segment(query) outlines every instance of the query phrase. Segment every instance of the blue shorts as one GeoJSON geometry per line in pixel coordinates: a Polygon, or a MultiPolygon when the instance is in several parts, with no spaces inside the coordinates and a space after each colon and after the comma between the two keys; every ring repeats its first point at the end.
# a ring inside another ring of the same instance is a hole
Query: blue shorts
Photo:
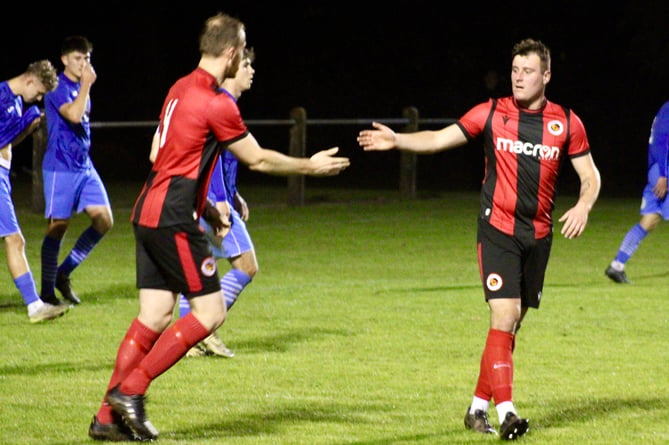
{"type": "Polygon", "coordinates": [[[254,247],[245,223],[236,210],[232,209],[230,217],[232,222],[231,229],[223,239],[222,245],[217,243],[221,240],[216,238],[210,225],[201,218],[200,223],[210,244],[215,258],[218,259],[224,258],[228,259],[236,257],[243,253],[254,249],[254,247]]]}
{"type": "Polygon", "coordinates": [[[73,213],[80,213],[90,206],[110,206],[108,195],[104,185],[95,168],[91,168],[80,172],[43,171],[44,194],[45,200],[45,217],[56,219],[69,219],[73,213]]]}
{"type": "Polygon", "coordinates": [[[0,237],[5,237],[20,232],[20,228],[18,222],[11,194],[12,190],[10,179],[10,171],[4,167],[0,167],[0,237]]]}
{"type": "Polygon", "coordinates": [[[669,220],[669,200],[665,195],[665,198],[661,200],[653,193],[653,188],[659,177],[659,166],[655,164],[651,166],[648,172],[648,182],[643,191],[640,212],[641,215],[650,214],[660,214],[664,220],[669,220]]]}

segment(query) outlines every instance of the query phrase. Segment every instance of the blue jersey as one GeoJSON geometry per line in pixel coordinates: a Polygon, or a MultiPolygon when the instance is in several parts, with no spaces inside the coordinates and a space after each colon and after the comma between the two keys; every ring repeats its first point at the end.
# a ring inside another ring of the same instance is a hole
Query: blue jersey
{"type": "MultiPolygon", "coordinates": [[[[226,149],[221,154],[217,162],[212,176],[210,182],[208,196],[213,202],[222,202],[227,201],[233,209],[234,207],[234,197],[237,192],[236,182],[238,163],[237,157],[226,149]]],[[[236,102],[236,98],[226,90],[220,87],[219,91],[228,95],[232,100],[236,102]]]]}
{"type": "Polygon", "coordinates": [[[61,72],[57,88],[46,94],[44,99],[48,133],[47,146],[43,161],[43,169],[51,171],[67,171],[74,172],[88,169],[93,166],[89,155],[91,143],[90,134],[90,115],[91,103],[89,98],[87,101],[85,111],[81,121],[77,123],[68,122],[58,111],[64,104],[72,102],[77,98],[80,88],[80,83],[71,80],[61,72]]]}
{"type": "Polygon", "coordinates": [[[22,133],[40,114],[39,108],[35,105],[28,108],[24,114],[23,109],[23,98],[19,95],[15,95],[10,88],[7,81],[0,83],[0,148],[3,148],[14,141],[18,135],[22,133]]]}
{"type": "Polygon", "coordinates": [[[648,167],[649,175],[648,180],[650,185],[655,185],[659,176],[669,177],[669,100],[659,110],[654,119],[651,129],[648,148],[648,167]]]}
{"type": "Polygon", "coordinates": [[[226,150],[219,156],[210,181],[208,196],[211,201],[216,202],[222,202],[226,201],[234,208],[234,197],[237,192],[236,181],[238,162],[237,158],[230,152],[226,150]]]}

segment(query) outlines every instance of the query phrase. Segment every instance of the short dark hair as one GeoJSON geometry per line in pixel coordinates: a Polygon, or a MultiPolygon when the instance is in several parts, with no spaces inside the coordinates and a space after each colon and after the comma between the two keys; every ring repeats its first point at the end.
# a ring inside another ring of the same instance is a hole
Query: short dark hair
{"type": "Polygon", "coordinates": [[[542,41],[529,38],[527,38],[515,44],[512,51],[512,60],[516,55],[526,56],[531,53],[535,54],[540,58],[543,72],[551,70],[551,57],[550,50],[542,41]]]}
{"type": "Polygon", "coordinates": [[[65,38],[62,43],[61,48],[61,55],[65,55],[75,51],[85,54],[90,53],[93,49],[93,45],[86,37],[79,35],[73,35],[65,38]]]}

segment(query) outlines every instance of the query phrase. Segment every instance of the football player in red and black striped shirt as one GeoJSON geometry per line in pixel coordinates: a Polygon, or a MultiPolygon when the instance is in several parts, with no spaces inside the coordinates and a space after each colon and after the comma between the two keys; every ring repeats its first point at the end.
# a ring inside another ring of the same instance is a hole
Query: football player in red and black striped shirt
{"type": "Polygon", "coordinates": [[[222,80],[236,75],[246,43],[246,32],[242,21],[221,13],[207,19],[200,37],[200,60],[196,69],[176,82],[167,94],[152,145],[160,148],[147,179],[134,205],[131,217],[136,241],[136,279],[139,290],[140,309],[120,344],[105,399],[89,427],[89,437],[109,441],[154,440],[159,434],[147,418],[144,406],[145,393],[153,380],[169,369],[193,347],[221,326],[227,316],[215,259],[203,231],[198,224],[202,215],[220,237],[224,236],[231,227],[227,215],[223,215],[206,199],[211,176],[222,149],[229,150],[252,170],[275,175],[296,175],[329,176],[338,174],[350,165],[347,157],[335,157],[338,147],[320,151],[308,158],[291,157],[274,150],[262,148],[245,126],[234,98],[220,91],[222,80]],[[190,301],[192,312],[170,325],[179,293],[190,301]]]}
{"type": "Polygon", "coordinates": [[[500,422],[500,434],[503,439],[516,439],[529,429],[529,421],[518,416],[512,400],[513,368],[512,356],[516,334],[528,309],[539,307],[552,240],[552,218],[559,168],[563,159],[569,159],[580,180],[580,192],[577,202],[560,217],[562,235],[569,239],[580,236],[586,227],[589,214],[599,194],[601,183],[599,172],[592,158],[586,132],[580,118],[571,110],[546,99],[545,90],[551,78],[550,51],[541,41],[526,39],[513,46],[511,68],[512,96],[488,100],[472,108],[453,124],[439,130],[410,133],[397,133],[381,123],[373,122],[374,129],[360,131],[357,142],[367,151],[397,149],[422,154],[427,154],[459,147],[478,137],[482,138],[485,155],[485,172],[482,186],[477,241],[479,267],[486,300],[490,309],[490,325],[481,360],[479,376],[472,403],[465,416],[466,427],[482,433],[497,433],[486,418],[490,400],[494,399],[500,422]]]}

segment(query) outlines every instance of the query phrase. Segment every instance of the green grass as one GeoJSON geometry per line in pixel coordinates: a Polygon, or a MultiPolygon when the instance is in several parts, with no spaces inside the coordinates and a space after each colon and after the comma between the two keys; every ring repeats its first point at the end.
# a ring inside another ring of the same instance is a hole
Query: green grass
{"type": "MultiPolygon", "coordinates": [[[[160,432],[159,444],[369,444],[478,444],[499,440],[465,430],[461,421],[472,396],[488,322],[474,251],[477,193],[433,193],[422,199],[401,202],[393,191],[308,189],[308,207],[288,208],[282,203],[283,189],[243,189],[252,211],[249,226],[256,248],[261,270],[236,304],[220,332],[227,345],[237,353],[234,359],[203,358],[185,359],[155,381],[149,390],[148,415],[160,432]]],[[[669,443],[669,387],[667,379],[669,315],[667,299],[669,231],[662,224],[642,245],[627,268],[634,285],[616,285],[602,274],[627,229],[638,220],[638,199],[601,199],[592,213],[588,230],[579,240],[555,239],[540,310],[528,313],[516,346],[514,400],[521,415],[531,419],[531,431],[520,440],[528,444],[662,444],[669,443]]],[[[87,438],[88,423],[98,408],[112,370],[116,349],[138,308],[129,208],[138,184],[110,186],[116,226],[71,278],[83,302],[57,321],[32,326],[8,272],[0,278],[0,444],[65,444],[94,443],[87,438]]],[[[39,278],[39,251],[45,225],[42,216],[28,212],[24,189],[15,190],[31,268],[39,278]]],[[[88,224],[86,216],[76,216],[64,244],[68,250],[76,234],[88,224]]],[[[572,195],[559,198],[556,218],[573,200],[572,195]]],[[[498,426],[494,408],[490,419],[498,426]]]]}

